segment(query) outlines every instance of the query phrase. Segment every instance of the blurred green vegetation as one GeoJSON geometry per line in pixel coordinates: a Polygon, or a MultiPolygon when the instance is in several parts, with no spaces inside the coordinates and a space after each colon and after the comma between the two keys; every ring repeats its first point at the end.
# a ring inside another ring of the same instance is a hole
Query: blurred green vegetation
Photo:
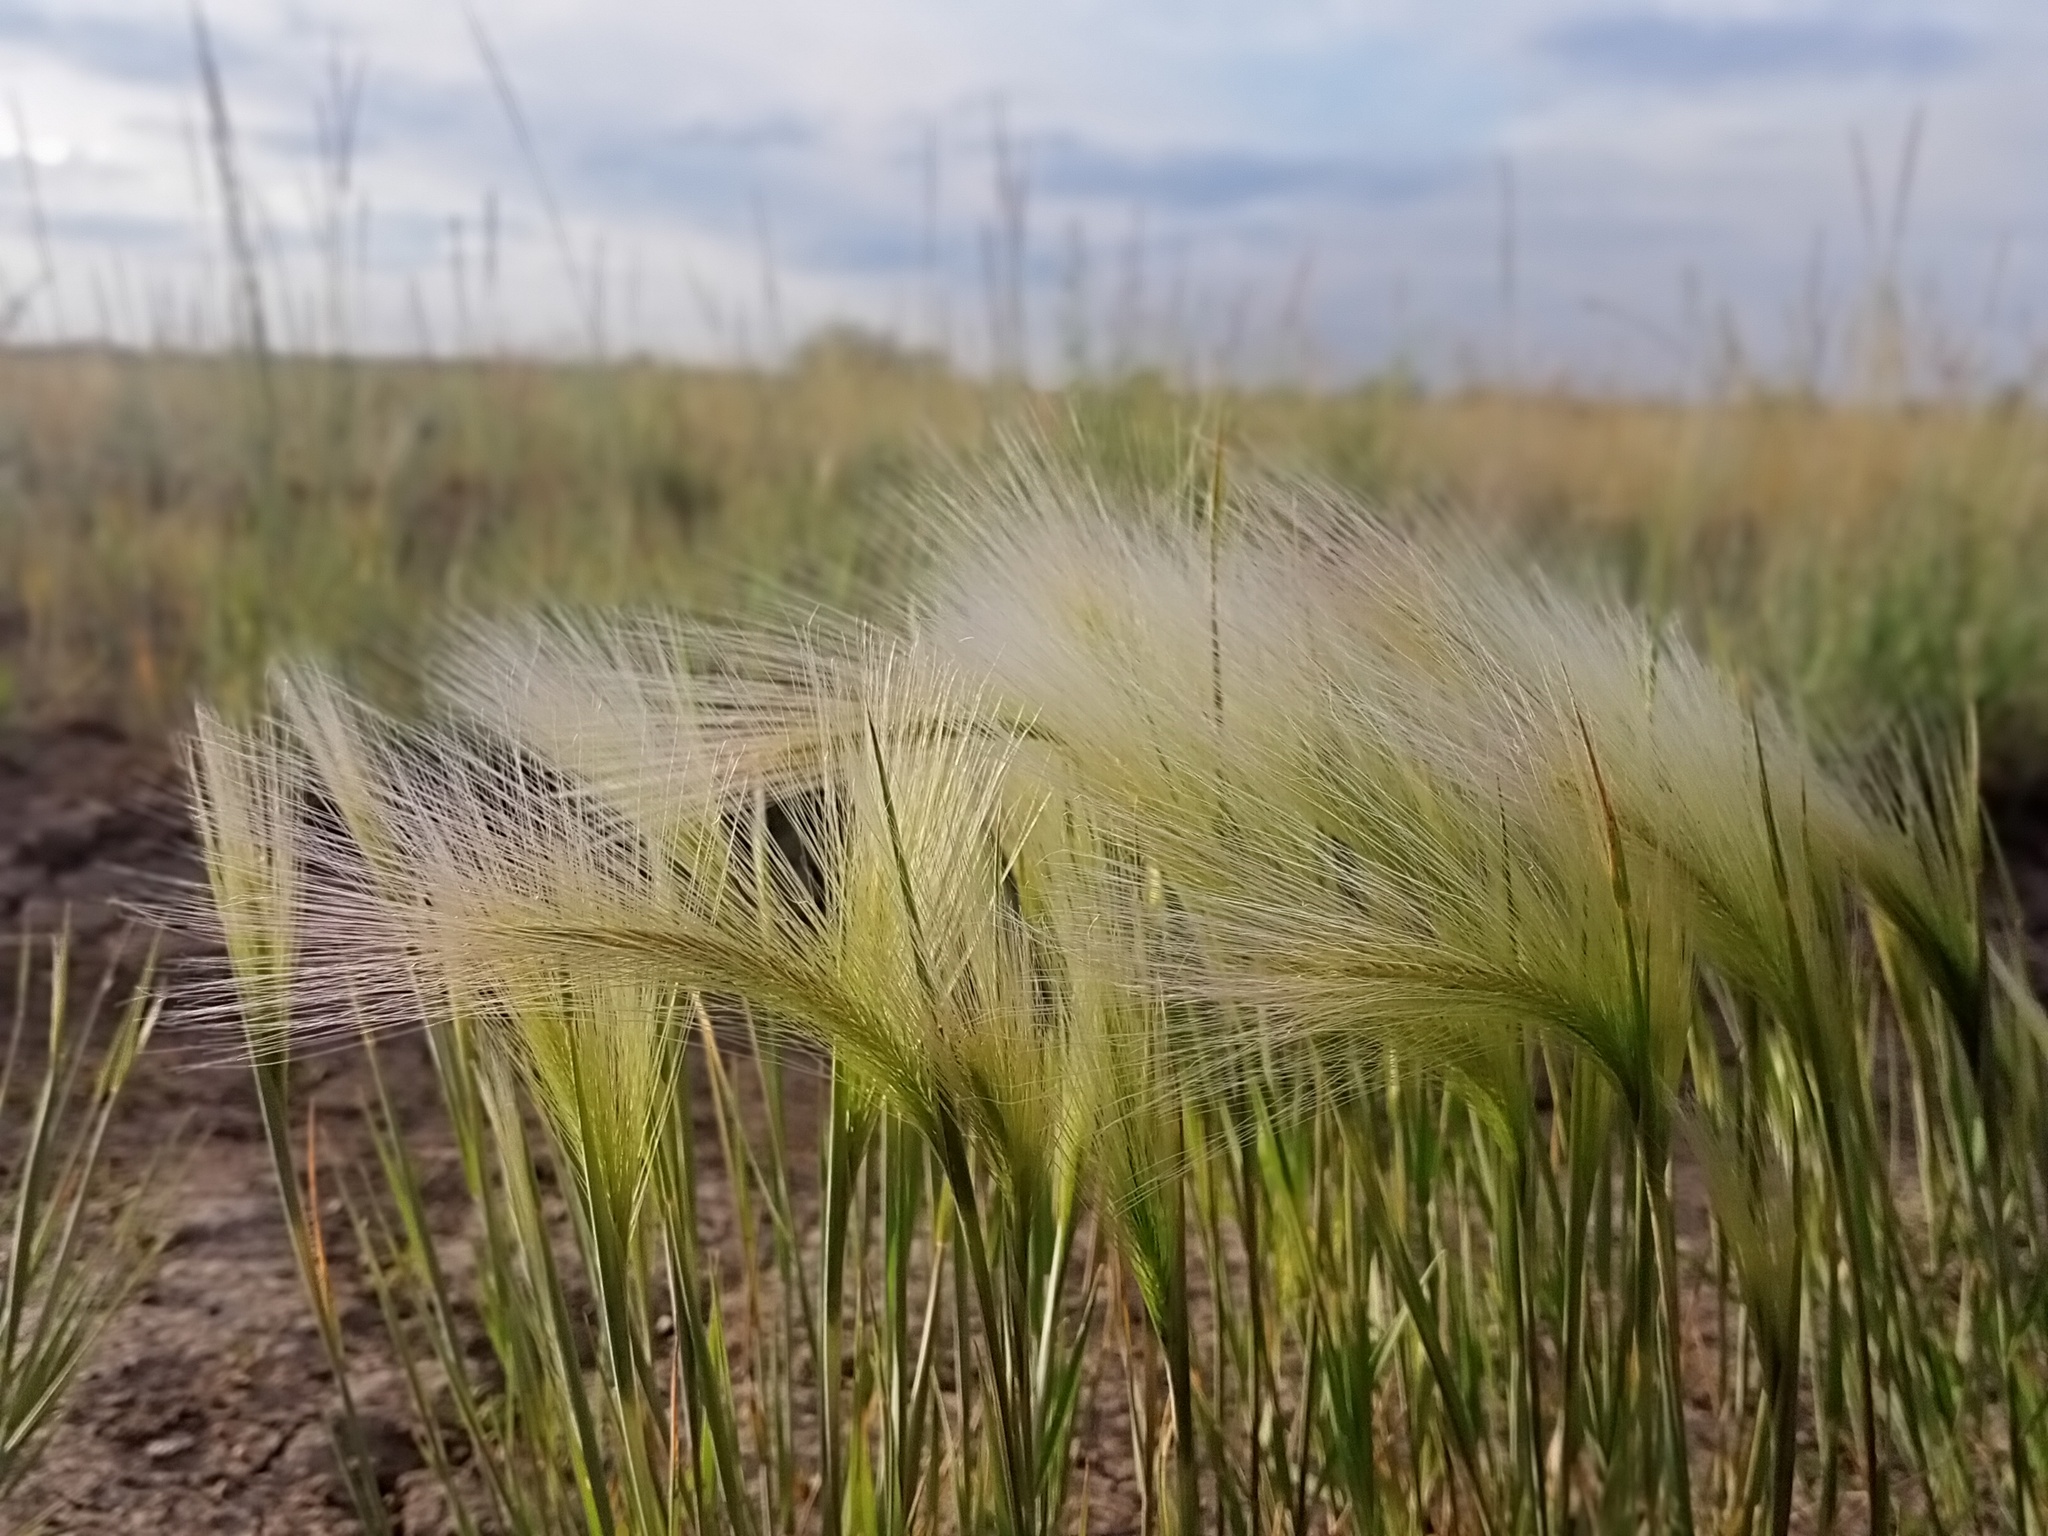
{"type": "Polygon", "coordinates": [[[2048,421],[2024,399],[1846,402],[1741,387],[1695,402],[1593,399],[1560,388],[1429,393],[1400,378],[1340,391],[1273,388],[1193,392],[1150,372],[1052,390],[969,379],[935,358],[844,327],[821,334],[779,372],[495,359],[437,362],[20,351],[0,355],[0,710],[18,716],[100,715],[150,733],[179,727],[195,695],[247,700],[278,653],[314,651],[402,690],[408,659],[452,608],[651,601],[742,610],[769,592],[852,606],[900,578],[904,506],[914,491],[1027,432],[1111,480],[1197,487],[1221,431],[1233,474],[1272,470],[1326,478],[1398,515],[1462,519],[1560,572],[1682,620],[1713,652],[1851,734],[1905,716],[1981,714],[1993,777],[2022,772],[2048,742],[2048,421]]]}

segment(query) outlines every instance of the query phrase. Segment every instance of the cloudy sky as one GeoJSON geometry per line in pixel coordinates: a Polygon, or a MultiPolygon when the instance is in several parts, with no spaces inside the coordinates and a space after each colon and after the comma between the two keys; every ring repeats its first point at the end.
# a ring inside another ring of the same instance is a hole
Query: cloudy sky
{"type": "MultiPolygon", "coordinates": [[[[2020,367],[2036,343],[2048,262],[2048,6],[2025,0],[799,0],[474,0],[208,0],[205,9],[271,335],[285,344],[424,349],[525,345],[769,357],[833,317],[854,318],[979,359],[1023,343],[1038,366],[1123,357],[1339,376],[1404,355],[1434,369],[1688,377],[1736,346],[1777,368],[1846,358],[1855,304],[1888,272],[1916,328],[1986,369],[2020,367]]],[[[220,337],[235,323],[218,168],[190,10],[181,0],[0,0],[0,316],[20,338],[96,332],[135,342],[220,337]]]]}

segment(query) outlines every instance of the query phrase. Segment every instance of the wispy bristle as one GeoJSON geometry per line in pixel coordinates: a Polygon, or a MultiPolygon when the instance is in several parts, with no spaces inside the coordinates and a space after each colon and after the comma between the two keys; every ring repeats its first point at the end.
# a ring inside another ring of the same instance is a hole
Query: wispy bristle
{"type": "MultiPolygon", "coordinates": [[[[1469,1063],[1536,1035],[1589,1051],[1639,1096],[1670,1088],[1702,966],[1782,1013],[1843,1006],[1851,985],[1834,944],[1849,880],[1896,866],[1897,835],[1821,767],[1790,728],[1670,635],[1623,611],[1571,599],[1456,540],[1401,532],[1313,490],[1256,490],[1210,521],[1127,507],[1028,461],[948,513],[943,546],[894,631],[847,623],[717,628],[657,617],[480,625],[463,636],[440,671],[441,721],[401,729],[307,672],[280,681],[284,724],[244,741],[203,722],[197,760],[217,889],[258,999],[290,991],[299,1028],[389,1027],[454,1010],[484,1015],[535,1073],[618,1010],[661,1023],[636,1050],[592,1043],[611,1075],[653,1081],[687,993],[745,999],[768,1023],[833,1049],[916,1120],[964,1115],[995,1155],[1019,1161],[1072,1142],[1075,1100],[1112,1119],[1216,1089],[1249,1068],[1315,1079],[1332,1063],[1469,1063]],[[300,781],[333,814],[302,815],[300,781]]],[[[1899,902],[1938,902],[1898,875],[1899,902]]]]}

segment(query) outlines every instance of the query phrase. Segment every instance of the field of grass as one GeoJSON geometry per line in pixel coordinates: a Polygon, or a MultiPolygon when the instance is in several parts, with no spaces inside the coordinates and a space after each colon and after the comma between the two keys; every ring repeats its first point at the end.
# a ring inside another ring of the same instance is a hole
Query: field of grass
{"type": "MultiPolygon", "coordinates": [[[[87,713],[170,734],[206,699],[193,765],[233,1003],[251,1059],[288,1229],[337,1384],[351,1378],[314,1188],[346,1186],[353,1239],[415,1396],[417,1441],[462,1532],[1049,1532],[1104,1528],[1102,1479],[1136,1500],[1113,1520],[1174,1533],[2029,1530],[2048,1515],[2048,1036],[1979,800],[2048,769],[2048,427],[2028,401],[1845,402],[1738,391],[1709,402],[1604,401],[1555,390],[1184,391],[1149,376],[1050,390],[977,382],[873,343],[840,337],[776,375],[667,368],[8,354],[0,371],[0,704],[21,720],[87,713]],[[317,1169],[294,1073],[308,1048],[424,1029],[469,1215],[459,1240],[429,1216],[416,1150],[386,1106],[374,1168],[317,1169]],[[737,1213],[734,1235],[700,1218],[710,1182],[737,1213]]],[[[335,1446],[363,1530],[394,1526],[348,1414],[335,1446]]]]}
{"type": "Polygon", "coordinates": [[[1762,678],[1837,731],[1977,710],[1994,774],[2023,773],[2048,742],[2048,602],[2036,577],[2048,555],[2048,419],[2024,399],[1868,404],[1739,391],[1699,404],[1581,399],[1564,389],[1424,394],[1392,383],[1333,394],[1284,390],[1190,393],[1148,375],[1054,392],[989,386],[955,376],[928,359],[857,337],[819,342],[782,374],[518,362],[365,363],[103,354],[5,354],[0,368],[0,711],[108,714],[150,729],[178,728],[195,696],[248,701],[279,654],[307,653],[396,671],[451,611],[584,602],[743,606],[790,587],[834,607],[868,604],[898,581],[903,496],[936,475],[957,474],[1021,433],[1045,440],[1115,483],[1194,490],[1219,432],[1232,475],[1273,470],[1325,479],[1403,520],[1459,520],[1579,581],[1680,620],[1719,661],[1762,678]]]}

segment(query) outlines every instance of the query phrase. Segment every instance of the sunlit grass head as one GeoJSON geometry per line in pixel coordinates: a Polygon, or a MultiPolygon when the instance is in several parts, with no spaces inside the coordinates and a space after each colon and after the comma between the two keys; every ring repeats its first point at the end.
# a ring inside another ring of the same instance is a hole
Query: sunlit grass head
{"type": "MultiPolygon", "coordinates": [[[[1044,1165],[1058,1142],[1057,1039],[1028,932],[1007,892],[1035,813],[1034,792],[1011,772],[1016,743],[967,681],[929,655],[851,626],[728,634],[628,619],[472,632],[444,674],[444,689],[464,719],[538,763],[597,819],[611,818],[644,868],[644,880],[555,881],[492,912],[493,893],[520,892],[549,825],[565,830],[564,859],[592,825],[534,811],[520,837],[533,851],[496,845],[510,863],[464,880],[479,906],[436,895],[436,912],[460,912],[453,928],[606,955],[629,975],[754,1005],[764,1026],[828,1048],[888,1101],[928,1130],[954,1115],[999,1162],[1044,1165]]],[[[436,840],[437,858],[462,869],[475,834],[436,840]]]]}
{"type": "MultiPolygon", "coordinates": [[[[1615,857],[1624,856],[1598,788],[1598,757],[1570,716],[1545,718],[1515,668],[1569,663],[1569,638],[1535,659],[1492,649],[1530,597],[1471,553],[1400,537],[1365,516],[1308,518],[1279,492],[1200,518],[1123,520],[1084,491],[1028,478],[961,545],[918,623],[926,643],[985,671],[1010,712],[1033,719],[1044,764],[1125,833],[1132,882],[1162,881],[1180,950],[1166,971],[1175,988],[1292,1035],[1309,1071],[1310,1043],[1442,1064],[1529,1029],[1561,1030],[1613,1060],[1650,1026],[1634,1019],[1653,1002],[1661,1009],[1660,1071],[1630,1070],[1664,1078],[1683,1029],[1690,963],[1674,922],[1673,891],[1646,860],[1627,911],[1617,906],[1615,857]]],[[[1208,1048],[1227,1055],[1231,1032],[1212,1030],[1208,1048]]]]}
{"type": "Polygon", "coordinates": [[[271,721],[240,730],[208,710],[200,709],[186,750],[195,817],[205,858],[213,915],[230,960],[243,1028],[251,1050],[269,1056],[289,1052],[294,978],[300,958],[303,760],[291,738],[271,721]]]}

